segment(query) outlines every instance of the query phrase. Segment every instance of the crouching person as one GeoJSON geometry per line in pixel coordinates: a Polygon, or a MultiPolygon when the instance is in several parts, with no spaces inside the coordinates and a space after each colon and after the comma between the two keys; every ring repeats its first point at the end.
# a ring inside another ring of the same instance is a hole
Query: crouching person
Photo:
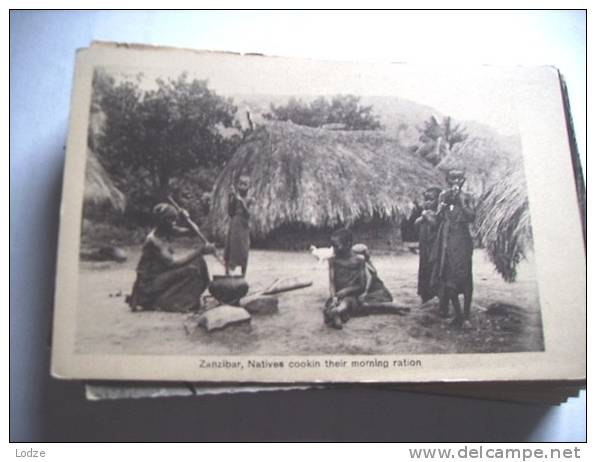
{"type": "Polygon", "coordinates": [[[370,260],[366,246],[362,245],[357,246],[356,250],[364,253],[357,253],[352,250],[353,234],[348,229],[341,229],[334,233],[331,238],[332,245],[334,249],[334,256],[329,261],[329,273],[330,297],[326,302],[324,312],[324,320],[326,324],[339,330],[351,317],[366,316],[372,314],[402,314],[409,310],[392,303],[392,296],[383,284],[370,260]]]}
{"type": "Polygon", "coordinates": [[[176,226],[179,215],[174,207],[165,203],[160,203],[154,207],[153,212],[155,223],[155,227],[147,236],[144,243],[140,260],[137,267],[137,277],[133,287],[132,293],[127,300],[132,311],[147,310],[158,310],[176,312],[186,312],[200,309],[201,304],[201,295],[209,285],[210,279],[208,269],[203,255],[214,252],[214,247],[211,243],[179,256],[175,254],[171,246],[171,242],[175,236],[191,235],[191,230],[176,226]]]}

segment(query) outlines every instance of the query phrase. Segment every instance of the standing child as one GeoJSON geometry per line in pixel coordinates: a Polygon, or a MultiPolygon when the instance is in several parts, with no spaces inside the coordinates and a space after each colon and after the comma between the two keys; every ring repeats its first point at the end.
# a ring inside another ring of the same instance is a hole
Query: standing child
{"type": "Polygon", "coordinates": [[[242,277],[246,275],[250,242],[249,222],[250,214],[249,210],[252,204],[252,199],[247,195],[250,187],[250,177],[241,174],[235,187],[233,184],[229,194],[228,207],[228,212],[230,220],[227,238],[224,253],[224,258],[226,265],[226,276],[238,266],[242,267],[241,268],[242,277]]]}
{"type": "Polygon", "coordinates": [[[418,288],[417,293],[421,298],[423,303],[430,300],[436,296],[436,289],[431,285],[431,281],[433,266],[432,251],[437,236],[438,220],[436,212],[438,204],[438,199],[441,189],[437,187],[433,187],[426,190],[423,197],[424,199],[422,215],[416,219],[415,224],[419,230],[419,259],[418,282],[418,288]]]}

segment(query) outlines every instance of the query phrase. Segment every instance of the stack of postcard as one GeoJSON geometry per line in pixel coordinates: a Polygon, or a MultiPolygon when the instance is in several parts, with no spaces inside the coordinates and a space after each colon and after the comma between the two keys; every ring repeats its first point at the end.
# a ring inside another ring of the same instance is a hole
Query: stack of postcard
{"type": "Polygon", "coordinates": [[[585,195],[562,76],[554,67],[437,66],[323,61],[97,42],[77,53],[63,184],[52,352],[52,373],[55,378],[84,381],[89,399],[98,399],[349,386],[548,403],[560,403],[586,385],[585,195]]]}

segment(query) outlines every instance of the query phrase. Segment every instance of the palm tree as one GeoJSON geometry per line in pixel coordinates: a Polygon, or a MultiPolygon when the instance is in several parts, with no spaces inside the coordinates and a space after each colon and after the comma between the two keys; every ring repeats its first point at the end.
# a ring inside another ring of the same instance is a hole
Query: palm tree
{"type": "Polygon", "coordinates": [[[419,139],[422,143],[418,148],[416,152],[434,165],[437,165],[448,153],[455,145],[467,139],[468,135],[460,124],[453,124],[451,117],[444,117],[440,123],[435,116],[431,116],[430,119],[424,122],[422,127],[418,127],[420,134],[419,139]]]}

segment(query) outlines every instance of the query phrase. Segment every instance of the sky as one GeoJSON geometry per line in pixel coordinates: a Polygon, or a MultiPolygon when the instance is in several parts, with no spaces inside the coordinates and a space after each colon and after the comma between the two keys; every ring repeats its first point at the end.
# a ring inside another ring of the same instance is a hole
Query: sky
{"type": "MultiPolygon", "coordinates": [[[[586,52],[586,16],[584,11],[506,11],[322,11],[167,12],[157,15],[147,12],[120,14],[97,12],[91,25],[94,38],[105,40],[121,40],[124,35],[127,41],[209,50],[225,50],[245,53],[256,52],[268,55],[357,62],[398,62],[433,67],[434,71],[425,76],[427,85],[415,87],[420,80],[420,74],[410,79],[405,77],[391,88],[361,85],[361,94],[393,94],[431,106],[442,112],[463,120],[470,119],[481,121],[504,133],[514,130],[515,122],[507,115],[503,88],[482,89],[477,82],[460,79],[460,85],[454,85],[449,73],[456,77],[465,74],[464,66],[499,65],[516,66],[553,65],[561,70],[569,86],[572,109],[578,122],[576,128],[581,152],[585,142],[585,131],[582,122],[585,118],[586,52]]],[[[288,85],[301,81],[295,76],[283,77],[263,93],[300,93],[301,87],[292,92],[288,85]]]]}
{"type": "Polygon", "coordinates": [[[121,73],[133,76],[140,72],[144,73],[143,86],[148,89],[153,88],[156,77],[175,77],[185,70],[192,77],[209,80],[209,86],[219,94],[228,96],[250,94],[303,96],[318,95],[351,94],[363,96],[396,96],[432,107],[442,114],[452,116],[459,120],[473,120],[489,125],[504,135],[517,134],[517,121],[513,115],[509,73],[511,69],[494,66],[461,66],[453,67],[396,63],[362,63],[231,55],[221,54],[203,54],[192,60],[167,61],[170,67],[163,69],[131,66],[106,68],[113,74],[117,75],[121,73]]]}

